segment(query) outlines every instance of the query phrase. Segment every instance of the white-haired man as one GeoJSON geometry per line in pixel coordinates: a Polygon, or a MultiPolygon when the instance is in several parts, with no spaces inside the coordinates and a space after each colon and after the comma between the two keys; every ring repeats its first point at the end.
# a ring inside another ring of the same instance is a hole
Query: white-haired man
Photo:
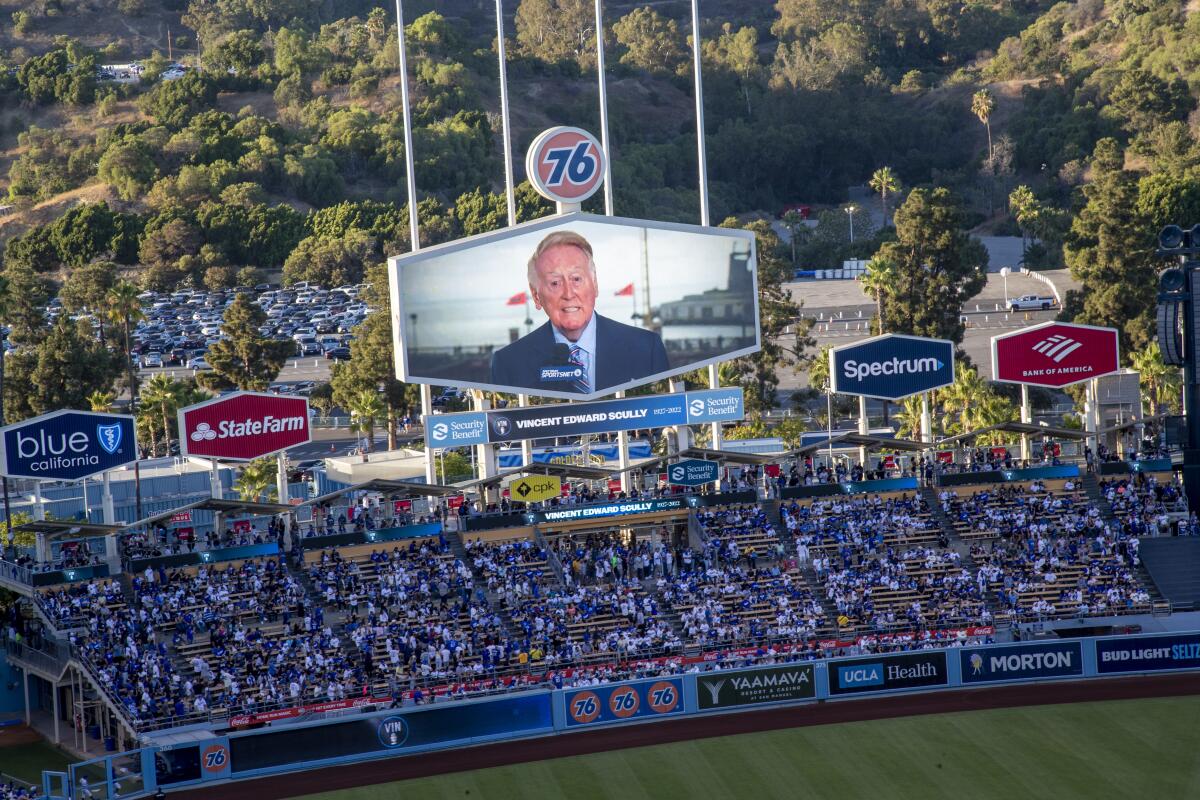
{"type": "Polygon", "coordinates": [[[669,369],[665,347],[660,336],[652,331],[619,323],[595,313],[598,285],[592,247],[584,237],[572,231],[558,231],[543,238],[528,262],[528,282],[535,305],[549,316],[547,323],[493,354],[491,365],[492,384],[587,394],[665,372],[669,369]]]}

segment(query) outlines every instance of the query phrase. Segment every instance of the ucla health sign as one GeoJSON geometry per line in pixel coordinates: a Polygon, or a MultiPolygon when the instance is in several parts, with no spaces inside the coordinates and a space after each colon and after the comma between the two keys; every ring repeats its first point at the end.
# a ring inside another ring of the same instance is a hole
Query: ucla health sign
{"type": "Polygon", "coordinates": [[[1,473],[9,477],[75,481],[135,462],[138,456],[133,416],[65,410],[47,414],[0,429],[3,446],[1,473]]]}
{"type": "Polygon", "coordinates": [[[964,648],[959,653],[962,679],[963,683],[984,683],[1014,680],[1077,677],[1083,677],[1082,644],[1077,641],[979,648],[964,648]]]}
{"type": "Polygon", "coordinates": [[[829,665],[829,690],[831,695],[846,695],[904,689],[944,686],[948,684],[946,655],[944,651],[927,651],[893,655],[882,655],[872,658],[832,661],[829,665]]]}
{"type": "Polygon", "coordinates": [[[668,466],[668,482],[673,485],[688,486],[698,486],[708,483],[715,482],[718,478],[718,466],[717,462],[694,459],[688,459],[668,466]]]}
{"type": "Polygon", "coordinates": [[[447,414],[429,417],[426,422],[427,447],[445,448],[510,441],[544,438],[565,437],[721,421],[736,421],[744,418],[743,392],[739,387],[596,402],[515,408],[494,411],[447,414]]]}
{"type": "Polygon", "coordinates": [[[894,400],[952,384],[954,380],[954,343],[949,341],[896,334],[887,334],[853,344],[830,349],[830,364],[833,392],[894,400]]]}

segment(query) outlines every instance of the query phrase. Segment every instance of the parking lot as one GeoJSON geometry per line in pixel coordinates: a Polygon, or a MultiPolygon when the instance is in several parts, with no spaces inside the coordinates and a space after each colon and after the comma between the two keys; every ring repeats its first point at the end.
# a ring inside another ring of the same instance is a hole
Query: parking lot
{"type": "MultiPolygon", "coordinates": [[[[315,382],[328,380],[331,362],[348,358],[353,328],[365,318],[369,308],[359,297],[365,286],[344,286],[329,290],[300,284],[283,289],[264,284],[256,287],[222,291],[184,290],[169,294],[145,292],[141,295],[145,316],[133,333],[132,351],[142,373],[166,372],[176,377],[184,377],[209,368],[206,356],[208,348],[224,337],[221,331],[224,313],[239,293],[249,293],[268,317],[259,330],[264,337],[293,340],[297,351],[279,375],[279,381],[297,385],[288,388],[306,390],[315,382]]],[[[62,313],[61,302],[55,298],[48,310],[52,318],[62,313]]]]}

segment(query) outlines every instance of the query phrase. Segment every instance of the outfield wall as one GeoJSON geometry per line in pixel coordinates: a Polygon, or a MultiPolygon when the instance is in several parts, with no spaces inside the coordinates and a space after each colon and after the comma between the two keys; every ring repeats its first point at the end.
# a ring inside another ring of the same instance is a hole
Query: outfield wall
{"type": "Polygon", "coordinates": [[[904,652],[711,671],[551,691],[532,691],[495,698],[352,712],[351,716],[270,727],[222,736],[180,735],[175,742],[72,766],[68,774],[46,772],[44,789],[49,798],[78,798],[79,777],[87,775],[92,791],[121,772],[108,764],[143,764],[138,794],[128,793],[129,779],[121,796],[131,798],[153,793],[157,788],[214,787],[215,783],[514,739],[565,734],[599,727],[646,724],[678,717],[906,693],[1050,681],[1200,671],[1200,632],[1053,640],[904,652]]]}

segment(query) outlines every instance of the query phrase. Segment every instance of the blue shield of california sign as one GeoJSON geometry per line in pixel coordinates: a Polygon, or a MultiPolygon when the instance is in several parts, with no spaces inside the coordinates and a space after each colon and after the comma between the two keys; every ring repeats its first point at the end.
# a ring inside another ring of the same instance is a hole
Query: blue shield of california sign
{"type": "Polygon", "coordinates": [[[954,383],[954,345],[952,341],[895,334],[887,334],[830,350],[830,370],[833,392],[842,394],[857,395],[889,400],[896,400],[954,383]]]}
{"type": "Polygon", "coordinates": [[[132,463],[138,459],[135,426],[133,416],[66,410],[51,413],[5,427],[0,430],[0,473],[9,477],[75,481],[132,463]]]}

